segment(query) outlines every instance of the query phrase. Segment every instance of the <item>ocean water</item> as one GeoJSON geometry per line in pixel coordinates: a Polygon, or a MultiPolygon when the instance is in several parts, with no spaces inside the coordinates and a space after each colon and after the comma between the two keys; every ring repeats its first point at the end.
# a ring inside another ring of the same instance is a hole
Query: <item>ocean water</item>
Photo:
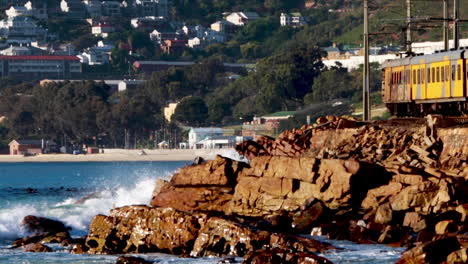
{"type": "MultiPolygon", "coordinates": [[[[84,162],[82,163],[0,163],[0,264],[6,263],[37,264],[67,263],[74,264],[103,263],[115,263],[117,256],[93,255],[73,255],[68,253],[67,249],[53,245],[57,252],[49,253],[26,253],[20,249],[10,249],[10,244],[14,239],[27,235],[20,224],[25,215],[35,215],[60,220],[72,228],[71,235],[77,237],[86,235],[91,218],[97,214],[107,214],[110,209],[126,205],[139,204],[148,204],[157,179],[169,179],[174,172],[190,162],[104,162],[100,163],[84,162]]],[[[334,244],[347,250],[332,252],[322,255],[337,263],[376,263],[377,261],[381,264],[394,263],[399,257],[402,250],[378,245],[358,245],[344,241],[330,241],[334,244]]],[[[180,263],[207,264],[216,263],[221,259],[215,258],[193,259],[185,259],[163,254],[148,254],[141,257],[160,263],[180,263]]]]}

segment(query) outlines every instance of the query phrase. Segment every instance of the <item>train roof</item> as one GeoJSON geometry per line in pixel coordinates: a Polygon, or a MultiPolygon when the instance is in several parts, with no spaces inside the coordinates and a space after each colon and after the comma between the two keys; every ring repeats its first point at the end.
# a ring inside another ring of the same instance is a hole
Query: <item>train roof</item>
{"type": "Polygon", "coordinates": [[[384,62],[382,65],[383,68],[392,67],[396,67],[406,65],[414,65],[424,63],[429,63],[438,62],[446,60],[456,60],[465,58],[464,57],[465,52],[464,48],[459,50],[454,50],[434,53],[434,54],[423,55],[419,55],[415,56],[392,60],[384,62]]]}

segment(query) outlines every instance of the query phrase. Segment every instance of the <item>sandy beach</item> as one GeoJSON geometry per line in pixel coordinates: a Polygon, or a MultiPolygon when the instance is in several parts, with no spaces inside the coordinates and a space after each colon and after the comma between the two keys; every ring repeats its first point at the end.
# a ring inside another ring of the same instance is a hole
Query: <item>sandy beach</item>
{"type": "Polygon", "coordinates": [[[101,162],[124,161],[191,161],[199,156],[210,160],[218,154],[225,156],[230,155],[235,151],[231,149],[207,150],[204,149],[200,150],[185,149],[167,150],[143,150],[147,155],[141,155],[141,150],[108,149],[105,149],[103,154],[82,154],[78,155],[64,154],[44,154],[33,156],[25,157],[21,155],[0,155],[0,163],[9,162],[101,162]]]}

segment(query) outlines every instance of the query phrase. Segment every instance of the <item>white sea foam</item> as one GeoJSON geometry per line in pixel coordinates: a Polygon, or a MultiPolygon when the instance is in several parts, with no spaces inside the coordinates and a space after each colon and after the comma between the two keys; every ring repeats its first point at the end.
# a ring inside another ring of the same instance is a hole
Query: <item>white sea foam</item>
{"type": "Polygon", "coordinates": [[[22,206],[0,209],[0,239],[9,239],[25,235],[25,233],[20,224],[23,218],[28,215],[34,215],[46,217],[62,221],[67,225],[73,228],[73,230],[85,232],[88,228],[90,220],[97,214],[108,214],[110,209],[127,205],[140,204],[148,204],[151,198],[152,192],[155,186],[155,179],[147,177],[138,181],[133,185],[111,189],[106,189],[92,195],[78,203],[76,198],[67,198],[58,203],[52,204],[43,204],[37,203],[26,206],[22,206]]]}
{"type": "Polygon", "coordinates": [[[20,206],[9,209],[0,209],[0,239],[14,239],[20,236],[25,234],[25,230],[21,228],[20,224],[23,219],[26,215],[34,214],[38,214],[37,209],[32,206],[28,206],[20,206]]]}

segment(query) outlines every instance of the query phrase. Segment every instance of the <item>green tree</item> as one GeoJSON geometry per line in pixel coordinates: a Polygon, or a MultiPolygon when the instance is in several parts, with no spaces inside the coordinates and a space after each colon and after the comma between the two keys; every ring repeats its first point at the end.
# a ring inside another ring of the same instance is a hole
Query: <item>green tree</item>
{"type": "Polygon", "coordinates": [[[207,120],[208,116],[208,109],[203,99],[199,97],[191,96],[193,97],[187,97],[180,101],[175,110],[175,112],[172,118],[174,120],[190,126],[201,126],[205,124],[207,120]]]}

